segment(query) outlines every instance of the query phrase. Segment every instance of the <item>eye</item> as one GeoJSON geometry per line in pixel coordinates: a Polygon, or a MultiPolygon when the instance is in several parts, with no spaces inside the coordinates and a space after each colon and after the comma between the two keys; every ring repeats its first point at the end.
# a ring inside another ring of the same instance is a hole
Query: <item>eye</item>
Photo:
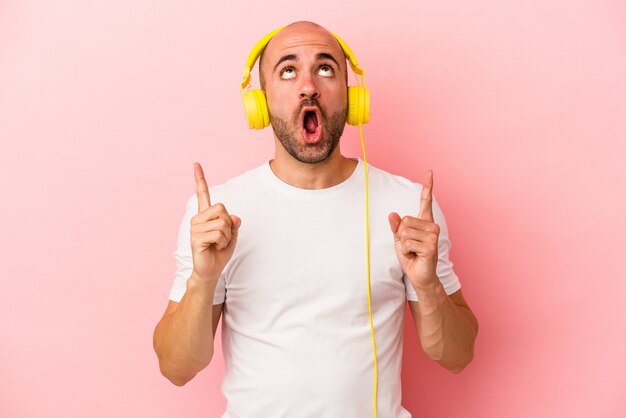
{"type": "Polygon", "coordinates": [[[294,77],[295,77],[295,71],[293,67],[286,67],[280,71],[280,76],[283,79],[290,79],[294,77]]]}
{"type": "Polygon", "coordinates": [[[326,76],[330,76],[334,75],[334,71],[332,67],[328,65],[322,65],[319,71],[320,75],[326,76]]]}

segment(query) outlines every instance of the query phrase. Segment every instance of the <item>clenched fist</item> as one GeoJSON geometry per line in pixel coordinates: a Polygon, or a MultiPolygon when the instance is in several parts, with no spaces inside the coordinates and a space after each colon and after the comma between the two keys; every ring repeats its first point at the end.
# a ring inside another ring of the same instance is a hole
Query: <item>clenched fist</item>
{"type": "Polygon", "coordinates": [[[194,170],[198,202],[198,214],[191,218],[191,244],[193,260],[193,272],[200,280],[217,281],[225,266],[232,256],[236,245],[238,232],[241,222],[239,217],[229,214],[222,203],[211,205],[209,192],[202,168],[199,163],[194,163],[194,170]]]}

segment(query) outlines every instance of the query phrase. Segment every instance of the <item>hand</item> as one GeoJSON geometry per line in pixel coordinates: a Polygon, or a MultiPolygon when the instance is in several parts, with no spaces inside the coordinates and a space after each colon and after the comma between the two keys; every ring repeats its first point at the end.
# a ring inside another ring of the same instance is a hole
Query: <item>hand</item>
{"type": "Polygon", "coordinates": [[[191,243],[193,259],[193,272],[200,280],[217,280],[225,266],[232,256],[236,245],[238,232],[242,220],[234,215],[229,215],[223,204],[219,203],[212,206],[208,188],[201,165],[194,162],[194,170],[198,201],[198,214],[191,218],[191,243]]]}
{"type": "Polygon", "coordinates": [[[420,211],[417,217],[405,216],[401,219],[396,212],[391,213],[388,218],[394,237],[396,254],[403,270],[416,290],[420,288],[428,288],[438,281],[436,270],[438,259],[438,241],[440,228],[434,221],[432,210],[432,204],[433,172],[429,170],[421,194],[420,211]]]}

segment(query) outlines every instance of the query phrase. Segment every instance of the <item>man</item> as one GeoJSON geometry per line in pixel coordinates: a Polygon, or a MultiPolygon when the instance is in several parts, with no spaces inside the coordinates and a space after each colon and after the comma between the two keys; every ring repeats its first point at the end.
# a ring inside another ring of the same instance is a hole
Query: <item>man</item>
{"type": "MultiPolygon", "coordinates": [[[[363,160],[342,157],[339,144],[347,115],[347,64],[341,45],[326,29],[310,22],[295,22],[274,36],[263,51],[259,69],[276,143],[275,159],[209,191],[200,164],[194,164],[197,192],[189,200],[179,233],[176,277],[165,314],[154,331],[154,345],[163,375],[177,385],[184,385],[212,361],[213,343],[219,319],[223,315],[222,338],[226,372],[222,388],[228,404],[224,417],[373,417],[372,401],[373,366],[366,282],[363,160]]],[[[411,416],[401,405],[400,379],[404,307],[408,299],[421,344],[427,355],[454,373],[459,372],[472,360],[478,325],[461,292],[459,282],[448,259],[449,244],[444,216],[432,195],[432,171],[422,186],[368,165],[370,195],[371,299],[377,346],[378,372],[377,413],[382,418],[411,416]]]]}

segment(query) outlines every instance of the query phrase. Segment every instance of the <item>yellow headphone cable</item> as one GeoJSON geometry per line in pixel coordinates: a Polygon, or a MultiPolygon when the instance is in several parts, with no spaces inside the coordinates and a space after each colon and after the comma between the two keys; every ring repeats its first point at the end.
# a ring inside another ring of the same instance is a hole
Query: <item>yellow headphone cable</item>
{"type": "MultiPolygon", "coordinates": [[[[369,320],[370,324],[374,366],[374,377],[373,400],[374,418],[378,417],[377,411],[378,375],[377,348],[376,347],[375,330],[373,322],[373,315],[371,301],[371,281],[370,256],[369,211],[369,195],[368,180],[367,159],[364,139],[363,134],[362,123],[358,123],[363,159],[365,186],[365,216],[366,238],[366,260],[367,282],[368,302],[369,320]]],[[[365,88],[365,78],[364,69],[361,73],[363,88],[365,88]]],[[[354,73],[356,81],[360,86],[356,73],[354,73]]],[[[369,107],[369,99],[368,104],[369,107]]]]}

